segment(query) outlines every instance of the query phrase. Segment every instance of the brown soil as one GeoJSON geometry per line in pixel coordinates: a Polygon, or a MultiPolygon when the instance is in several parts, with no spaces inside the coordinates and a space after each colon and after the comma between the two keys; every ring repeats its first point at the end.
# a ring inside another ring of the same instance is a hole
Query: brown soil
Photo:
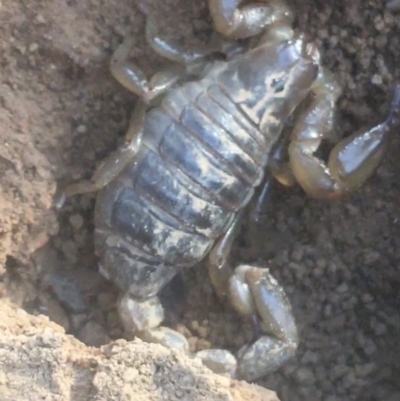
{"type": "Polygon", "coordinates": [[[112,400],[131,401],[164,401],[184,400],[203,401],[244,401],[250,399],[256,399],[262,401],[279,401],[273,392],[244,382],[232,381],[228,378],[213,374],[201,364],[199,360],[194,361],[186,356],[157,345],[150,345],[139,341],[127,342],[123,340],[105,346],[100,349],[87,347],[72,337],[65,335],[63,329],[50,321],[44,316],[34,317],[21,310],[11,306],[5,302],[1,302],[0,317],[0,340],[2,344],[0,351],[0,395],[2,401],[26,400],[73,401],[103,401],[112,400]]]}
{"type": "MultiPolygon", "coordinates": [[[[52,0],[37,2],[19,0],[5,3],[0,11],[1,64],[0,129],[3,140],[0,149],[0,256],[2,295],[33,314],[46,314],[86,344],[98,346],[123,336],[115,307],[117,291],[98,274],[92,244],[94,195],[72,198],[61,212],[52,209],[52,199],[58,184],[90,177],[96,166],[115,148],[125,132],[136,99],[110,77],[108,65],[112,51],[126,34],[133,34],[138,41],[131,54],[150,75],[166,63],[154,54],[145,43],[143,19],[133,1],[93,0],[83,2],[52,0]]],[[[290,295],[301,336],[301,345],[296,359],[259,383],[275,390],[283,401],[312,400],[393,400],[400,400],[398,346],[400,324],[398,287],[400,282],[399,205],[400,188],[397,180],[399,140],[394,137],[386,158],[376,173],[361,190],[349,198],[333,202],[320,202],[307,198],[299,188],[287,189],[275,185],[261,225],[249,224],[239,240],[235,259],[265,265],[271,262],[271,269],[290,295]]],[[[387,98],[390,86],[400,76],[400,18],[386,11],[382,1],[352,1],[293,0],[291,4],[298,17],[297,26],[321,47],[324,62],[335,74],[344,91],[338,109],[337,139],[380,115],[379,107],[387,98]]],[[[184,298],[164,294],[170,314],[168,322],[186,334],[193,349],[222,345],[235,351],[246,336],[234,314],[216,299],[204,268],[184,273],[172,288],[185,288],[184,298]]],[[[187,44],[207,38],[211,31],[208,9],[203,1],[153,0],[155,16],[178,36],[186,38],[187,44]]]]}

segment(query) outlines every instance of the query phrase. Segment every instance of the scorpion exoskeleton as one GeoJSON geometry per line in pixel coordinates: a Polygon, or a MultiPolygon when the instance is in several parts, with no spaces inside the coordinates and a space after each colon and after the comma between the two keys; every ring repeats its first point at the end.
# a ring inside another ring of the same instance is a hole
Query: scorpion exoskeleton
{"type": "Polygon", "coordinates": [[[208,0],[214,25],[226,50],[226,59],[215,59],[216,44],[186,52],[161,37],[147,9],[141,4],[141,10],[147,14],[146,35],[153,49],[177,64],[147,81],[143,71],[126,60],[134,41],[128,37],[114,53],[111,64],[112,73],[120,83],[140,97],[134,112],[124,145],[103,163],[90,181],[77,183],[66,188],[65,196],[100,190],[95,208],[95,248],[103,271],[124,293],[119,308],[126,329],[142,339],[188,350],[186,339],[174,330],[159,326],[165,315],[157,294],[182,268],[194,266],[207,257],[211,280],[218,294],[229,299],[235,310],[243,317],[258,321],[261,333],[252,343],[244,346],[235,357],[227,351],[219,349],[202,351],[195,354],[214,370],[228,372],[235,377],[252,381],[278,368],[295,354],[299,339],[287,296],[267,268],[245,265],[231,269],[227,260],[242,214],[255,192],[271,174],[287,185],[297,181],[308,194],[317,198],[333,198],[350,193],[360,187],[381,162],[389,135],[399,127],[400,85],[396,85],[386,116],[377,124],[361,130],[338,143],[332,150],[326,163],[314,154],[322,142],[332,132],[335,104],[341,92],[331,75],[321,64],[318,48],[292,29],[293,16],[282,0],[241,5],[242,0],[208,0]],[[292,115],[296,115],[292,130],[287,136],[285,126],[292,115]],[[251,44],[245,50],[236,40],[247,38],[251,44]],[[177,82],[183,70],[190,71],[184,82],[177,82]]]}

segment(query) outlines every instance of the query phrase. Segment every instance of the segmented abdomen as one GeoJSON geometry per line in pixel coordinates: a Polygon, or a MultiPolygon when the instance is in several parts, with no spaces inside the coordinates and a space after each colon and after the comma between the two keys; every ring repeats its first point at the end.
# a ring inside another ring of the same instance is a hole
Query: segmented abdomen
{"type": "Polygon", "coordinates": [[[189,83],[173,91],[164,98],[160,106],[149,111],[146,118],[142,143],[134,160],[123,172],[98,198],[96,218],[99,254],[104,253],[106,236],[117,238],[124,249],[128,249],[133,262],[161,266],[191,266],[199,261],[207,254],[215,239],[221,235],[238,210],[247,204],[262,176],[266,161],[266,149],[264,137],[228,98],[214,82],[206,85],[200,81],[189,83]]]}

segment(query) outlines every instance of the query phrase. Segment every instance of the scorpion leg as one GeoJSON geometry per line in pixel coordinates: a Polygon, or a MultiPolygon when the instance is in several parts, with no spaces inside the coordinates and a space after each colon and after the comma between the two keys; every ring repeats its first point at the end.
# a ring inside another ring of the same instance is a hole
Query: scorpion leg
{"type": "Polygon", "coordinates": [[[202,359],[204,364],[215,370],[218,361],[219,372],[224,365],[227,371],[237,378],[249,381],[253,381],[277,369],[295,354],[298,343],[297,331],[290,304],[283,290],[271,275],[268,269],[245,265],[239,266],[233,271],[229,265],[227,259],[240,224],[241,215],[238,215],[224,236],[219,240],[210,254],[209,269],[211,280],[219,296],[229,299],[231,304],[238,314],[253,324],[256,334],[253,343],[244,346],[239,350],[236,364],[232,363],[232,354],[225,350],[213,349],[198,352],[196,355],[202,359]]]}
{"type": "Polygon", "coordinates": [[[260,34],[264,32],[266,28],[282,20],[291,21],[293,17],[291,12],[283,0],[272,0],[265,3],[259,2],[256,4],[247,4],[241,7],[239,6],[244,0],[209,0],[209,7],[216,31],[229,38],[236,39],[242,39],[252,37],[260,34]]]}
{"type": "Polygon", "coordinates": [[[307,111],[299,120],[293,132],[289,149],[290,165],[297,181],[308,194],[316,198],[332,198],[345,195],[352,192],[358,188],[370,177],[381,161],[385,151],[389,137],[396,132],[400,124],[400,83],[394,86],[393,94],[387,115],[379,124],[362,129],[338,143],[331,151],[327,164],[314,155],[321,142],[331,132],[333,123],[333,113],[335,104],[340,92],[326,72],[322,71],[313,90],[315,97],[307,111]]]}
{"type": "Polygon", "coordinates": [[[261,220],[261,216],[265,207],[270,196],[271,189],[272,183],[272,179],[271,174],[266,173],[264,178],[258,189],[257,195],[255,199],[255,203],[251,209],[249,217],[252,222],[259,223],[261,220]]]}
{"type": "MultiPolygon", "coordinates": [[[[140,68],[127,60],[130,52],[135,42],[134,38],[128,36],[116,50],[111,58],[110,70],[115,79],[128,90],[138,95],[140,99],[133,113],[128,131],[125,137],[125,144],[107,158],[96,171],[92,179],[74,183],[66,187],[61,193],[56,195],[56,205],[59,209],[68,197],[84,193],[95,192],[101,189],[116,177],[133,159],[141,142],[142,128],[147,106],[151,104],[154,99],[168,91],[184,73],[200,75],[208,62],[207,58],[218,51],[224,52],[224,45],[229,52],[235,53],[240,46],[236,47],[221,40],[210,46],[199,46],[186,51],[170,38],[164,38],[160,35],[156,23],[150,18],[146,18],[146,39],[155,52],[168,59],[175,62],[175,64],[157,73],[149,81],[140,68]]],[[[139,1],[139,8],[147,15],[147,8],[139,1]]]]}
{"type": "MultiPolygon", "coordinates": [[[[208,259],[208,267],[210,279],[215,290],[221,299],[226,299],[229,295],[228,283],[232,275],[232,271],[228,265],[227,260],[233,244],[238,232],[244,212],[240,211],[228,225],[228,228],[224,235],[218,240],[209,254],[208,259]]],[[[196,353],[196,357],[200,358],[205,366],[209,367],[213,372],[223,374],[227,373],[232,376],[236,376],[237,361],[234,355],[226,349],[206,349],[196,353]]]]}
{"type": "Polygon", "coordinates": [[[212,284],[220,298],[224,298],[228,295],[227,290],[227,284],[232,274],[229,266],[227,260],[234,242],[238,234],[244,212],[242,210],[234,218],[228,227],[228,229],[225,233],[214,245],[208,256],[208,266],[209,274],[212,284]]]}
{"type": "Polygon", "coordinates": [[[221,50],[222,44],[217,42],[207,45],[198,44],[189,48],[184,47],[175,40],[164,33],[161,35],[158,25],[150,15],[149,11],[144,3],[138,2],[139,9],[146,15],[146,40],[153,50],[159,55],[175,63],[164,70],[156,73],[149,81],[142,70],[137,65],[127,61],[129,53],[135,42],[135,38],[131,37],[127,37],[122,44],[118,47],[113,56],[111,62],[111,71],[113,75],[124,87],[133,92],[148,102],[164,93],[174,85],[185,73],[197,75],[200,75],[208,61],[210,56],[221,50]]]}
{"type": "Polygon", "coordinates": [[[136,40],[132,37],[127,37],[117,49],[113,55],[111,60],[110,69],[112,74],[119,83],[127,89],[137,95],[146,102],[148,103],[158,96],[164,93],[176,83],[184,71],[182,66],[174,65],[169,68],[157,73],[149,80],[147,78],[141,69],[131,62],[127,61],[130,52],[136,40]]]}
{"type": "Polygon", "coordinates": [[[188,66],[198,63],[203,64],[206,62],[208,57],[219,50],[219,46],[211,44],[198,44],[189,48],[184,47],[178,43],[179,42],[165,35],[167,34],[160,34],[160,29],[153,19],[147,17],[146,28],[146,37],[147,41],[154,51],[161,56],[177,63],[188,66]]]}
{"type": "Polygon", "coordinates": [[[140,97],[133,113],[125,139],[125,144],[107,158],[96,171],[92,179],[71,184],[65,188],[56,201],[58,207],[62,206],[66,198],[74,195],[98,191],[115,178],[133,159],[140,145],[145,114],[148,105],[158,96],[162,95],[176,83],[185,70],[184,64],[199,62],[212,50],[207,48],[189,53],[185,53],[175,45],[159,37],[155,23],[149,18],[146,25],[146,36],[153,49],[166,58],[181,63],[180,65],[174,65],[156,74],[148,81],[144,73],[134,64],[127,61],[131,49],[135,41],[134,37],[127,37],[115,52],[112,58],[110,68],[112,74],[123,86],[140,97]]]}
{"type": "Polygon", "coordinates": [[[272,151],[268,165],[268,170],[274,177],[278,181],[283,185],[287,186],[291,186],[295,184],[296,179],[290,167],[288,159],[288,149],[290,142],[290,135],[291,131],[287,128],[288,135],[285,131],[278,140],[272,151]]]}
{"type": "Polygon", "coordinates": [[[133,159],[140,145],[142,136],[144,118],[147,105],[143,101],[138,101],[131,118],[129,128],[125,138],[125,144],[120,147],[101,163],[90,180],[86,180],[71,184],[64,188],[62,193],[56,201],[58,207],[61,207],[67,198],[75,195],[99,191],[115,178],[133,159]]]}

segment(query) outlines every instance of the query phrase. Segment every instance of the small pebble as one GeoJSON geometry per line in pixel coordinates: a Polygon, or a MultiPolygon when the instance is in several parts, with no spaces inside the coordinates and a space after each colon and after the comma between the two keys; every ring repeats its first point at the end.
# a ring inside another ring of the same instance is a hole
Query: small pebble
{"type": "Polygon", "coordinates": [[[348,290],[348,284],[345,282],[343,283],[336,288],[337,292],[342,293],[347,292],[348,290]]]}
{"type": "Polygon", "coordinates": [[[87,132],[87,128],[86,126],[82,124],[83,125],[79,125],[76,129],[75,132],[79,134],[83,134],[87,132]]]}
{"type": "Polygon", "coordinates": [[[189,344],[187,340],[184,336],[172,329],[165,327],[158,327],[156,328],[147,330],[137,333],[137,336],[144,341],[152,343],[160,344],[168,348],[180,350],[184,352],[189,352],[189,344]]]}
{"type": "Polygon", "coordinates": [[[315,382],[315,378],[314,374],[312,370],[306,367],[302,367],[297,370],[296,375],[298,382],[302,384],[305,383],[309,384],[309,385],[315,382]]]}
{"type": "Polygon", "coordinates": [[[360,365],[356,365],[354,371],[355,371],[355,375],[360,378],[364,378],[370,375],[375,369],[375,364],[373,363],[367,363],[360,365]]]}
{"type": "Polygon", "coordinates": [[[221,374],[229,374],[232,376],[234,375],[237,367],[237,363],[236,359],[233,354],[226,350],[218,349],[206,349],[208,350],[203,350],[196,353],[196,357],[201,359],[204,365],[214,372],[221,374]]]}
{"type": "Polygon", "coordinates": [[[75,230],[79,230],[83,225],[84,224],[84,220],[82,216],[79,214],[75,214],[69,217],[69,221],[71,225],[75,230]]]}
{"type": "Polygon", "coordinates": [[[37,43],[32,43],[28,46],[30,47],[28,48],[30,52],[34,52],[38,50],[39,46],[37,43]]]}
{"type": "Polygon", "coordinates": [[[34,22],[39,25],[42,25],[46,23],[46,21],[42,14],[37,14],[35,18],[34,17],[34,22]]]}
{"type": "Polygon", "coordinates": [[[377,74],[376,74],[371,78],[371,82],[376,85],[380,85],[384,82],[383,81],[381,76],[377,74]]]}

